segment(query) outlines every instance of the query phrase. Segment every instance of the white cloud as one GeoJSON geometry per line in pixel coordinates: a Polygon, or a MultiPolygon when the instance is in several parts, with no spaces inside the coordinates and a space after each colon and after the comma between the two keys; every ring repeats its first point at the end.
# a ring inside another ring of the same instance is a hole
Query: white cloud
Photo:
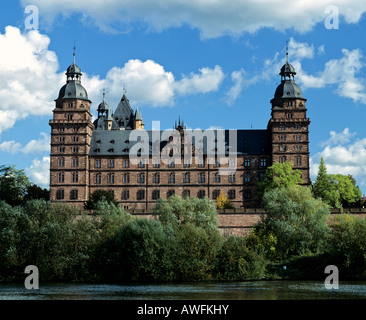
{"type": "Polygon", "coordinates": [[[25,168],[25,172],[29,178],[31,182],[35,183],[40,186],[49,188],[49,176],[50,158],[48,157],[44,157],[40,160],[37,158],[33,160],[31,165],[30,166],[30,167],[25,168]]]}
{"type": "Polygon", "coordinates": [[[55,53],[47,49],[50,41],[48,37],[39,33],[38,31],[32,31],[21,34],[19,29],[11,26],[7,26],[4,34],[0,33],[0,77],[0,133],[5,130],[11,128],[17,120],[23,119],[30,115],[42,115],[50,113],[54,104],[53,100],[61,84],[61,76],[57,74],[58,64],[57,58],[55,53]],[[50,87],[50,83],[56,84],[50,87]]]}
{"type": "Polygon", "coordinates": [[[41,137],[40,139],[34,139],[27,143],[24,147],[19,143],[12,140],[10,141],[5,141],[0,143],[0,150],[6,152],[13,154],[21,152],[21,153],[26,154],[37,154],[50,151],[50,138],[49,134],[42,132],[40,133],[41,137]]]}
{"type": "Polygon", "coordinates": [[[166,28],[187,25],[199,29],[203,38],[217,37],[226,34],[239,35],[245,32],[253,33],[262,28],[271,28],[282,31],[290,28],[300,32],[310,31],[318,23],[323,24],[328,14],[324,12],[328,5],[335,5],[338,9],[340,15],[346,23],[357,23],[366,9],[366,2],[357,0],[325,0],[321,1],[315,0],[299,0],[295,1],[281,0],[271,0],[249,1],[243,0],[221,1],[204,0],[174,1],[130,0],[110,0],[104,1],[92,0],[81,0],[77,1],[65,0],[22,0],[21,3],[25,6],[31,4],[39,7],[44,22],[52,23],[60,13],[63,17],[69,17],[74,13],[79,13],[83,22],[99,26],[103,31],[118,32],[127,32],[138,23],[142,22],[146,25],[147,29],[160,31],[166,28]]]}
{"type": "Polygon", "coordinates": [[[19,152],[21,148],[21,144],[12,140],[10,141],[5,141],[1,143],[0,144],[0,150],[6,152],[11,153],[9,154],[14,154],[19,152]]]}
{"type": "MultiPolygon", "coordinates": [[[[41,34],[37,30],[21,33],[17,27],[7,26],[4,34],[0,33],[0,92],[0,133],[13,127],[16,121],[24,119],[31,115],[51,115],[54,107],[54,100],[58,95],[59,90],[65,83],[65,71],[59,71],[59,65],[57,55],[48,49],[50,41],[48,36],[41,34]]],[[[213,68],[205,67],[201,68],[198,73],[191,73],[177,81],[172,73],[156,62],[151,60],[141,61],[137,59],[131,59],[122,67],[114,67],[109,70],[104,79],[99,76],[90,76],[84,70],[82,79],[82,83],[88,93],[90,100],[94,102],[92,108],[96,108],[101,101],[103,88],[107,89],[107,100],[112,108],[116,107],[123,93],[123,87],[127,85],[129,98],[132,104],[147,104],[151,106],[173,106],[176,95],[204,93],[218,90],[225,75],[219,65],[213,68]]],[[[2,148],[6,148],[6,144],[2,144],[2,148]]]]}
{"type": "Polygon", "coordinates": [[[316,178],[321,157],[323,157],[328,173],[346,175],[351,174],[356,180],[360,187],[366,187],[366,138],[357,139],[355,133],[350,133],[348,128],[346,128],[341,132],[337,133],[333,131],[330,132],[330,138],[322,144],[323,149],[312,157],[311,158],[311,177],[314,182],[316,178]]]}
{"type": "Polygon", "coordinates": [[[179,81],[176,83],[175,87],[176,91],[180,94],[185,94],[206,93],[212,91],[217,91],[225,76],[220,66],[216,65],[213,70],[207,67],[199,69],[200,74],[190,73],[189,77],[185,76],[179,81]]]}
{"type": "Polygon", "coordinates": [[[183,75],[181,80],[176,80],[172,72],[166,71],[163,66],[152,60],[142,61],[138,59],[131,59],[122,67],[114,67],[108,71],[105,79],[96,84],[96,91],[101,92],[103,86],[105,86],[107,93],[107,101],[111,101],[110,106],[116,106],[122,95],[122,87],[127,86],[129,100],[136,104],[148,104],[155,107],[166,106],[173,106],[177,95],[204,93],[217,91],[225,76],[220,66],[216,66],[213,68],[204,67],[199,69],[199,73],[191,73],[187,76],[183,75]]]}
{"type": "Polygon", "coordinates": [[[244,78],[243,76],[246,72],[243,69],[232,72],[231,77],[232,80],[234,84],[233,85],[226,94],[226,103],[230,105],[234,103],[234,102],[240,94],[243,88],[244,84],[244,78]]]}

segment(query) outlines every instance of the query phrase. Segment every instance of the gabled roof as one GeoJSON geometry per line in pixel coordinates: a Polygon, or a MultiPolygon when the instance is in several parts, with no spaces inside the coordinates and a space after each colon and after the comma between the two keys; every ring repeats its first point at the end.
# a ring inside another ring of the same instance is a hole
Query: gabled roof
{"type": "Polygon", "coordinates": [[[118,125],[119,126],[126,129],[132,129],[133,127],[133,122],[134,114],[133,110],[130,105],[129,101],[126,95],[124,93],[123,96],[120,101],[114,113],[113,117],[115,121],[118,125]]]}

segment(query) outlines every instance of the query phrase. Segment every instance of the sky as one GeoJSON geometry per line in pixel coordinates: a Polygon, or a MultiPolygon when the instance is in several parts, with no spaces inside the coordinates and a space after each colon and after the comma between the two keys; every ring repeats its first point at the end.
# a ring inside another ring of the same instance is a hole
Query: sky
{"type": "Polygon", "coordinates": [[[24,170],[32,182],[48,188],[50,153],[50,128],[49,123],[59,90],[66,81],[65,71],[73,60],[74,46],[76,63],[83,71],[82,82],[92,102],[91,112],[94,116],[105,91],[105,100],[114,111],[125,90],[133,109],[138,107],[142,114],[146,129],[152,129],[152,121],[160,121],[160,129],[172,128],[178,118],[182,119],[188,128],[266,129],[271,113],[270,101],[280,80],[279,72],[286,59],[286,51],[288,46],[289,60],[297,72],[295,79],[307,101],[308,116],[310,120],[310,137],[311,179],[315,180],[320,160],[323,157],[329,173],[352,174],[362,191],[366,195],[366,59],[366,2],[355,0],[256,0],[193,0],[187,1],[169,0],[2,0],[0,15],[0,165],[13,165],[24,170]]]}

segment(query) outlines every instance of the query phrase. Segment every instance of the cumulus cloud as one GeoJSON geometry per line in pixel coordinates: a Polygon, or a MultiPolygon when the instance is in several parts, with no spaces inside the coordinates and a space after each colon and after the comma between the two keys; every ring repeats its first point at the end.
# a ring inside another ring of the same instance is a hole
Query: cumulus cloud
{"type": "Polygon", "coordinates": [[[104,86],[107,91],[107,100],[112,101],[111,105],[117,105],[118,102],[122,95],[122,88],[127,84],[128,96],[129,100],[136,104],[147,104],[154,107],[169,106],[173,106],[176,97],[181,95],[190,94],[206,93],[218,90],[225,76],[220,66],[215,66],[214,68],[204,67],[200,69],[198,73],[191,72],[188,76],[184,75],[178,81],[172,72],[165,70],[164,66],[152,60],[142,61],[138,59],[131,59],[122,67],[114,67],[107,72],[105,79],[101,80],[97,86],[96,91],[100,92],[104,86]]]}
{"type": "Polygon", "coordinates": [[[366,10],[366,2],[357,0],[327,0],[323,1],[311,0],[299,0],[290,2],[286,0],[272,0],[250,1],[243,0],[221,1],[204,0],[174,1],[128,0],[110,0],[106,1],[88,0],[71,1],[59,0],[20,0],[24,6],[31,4],[38,6],[43,15],[41,19],[50,24],[60,15],[67,18],[76,13],[80,14],[81,20],[85,23],[92,23],[107,32],[127,32],[137,24],[143,22],[147,29],[158,31],[171,27],[175,27],[183,25],[188,25],[199,30],[203,38],[209,38],[221,36],[226,34],[239,35],[245,32],[253,33],[262,28],[271,28],[282,31],[289,29],[294,29],[300,32],[307,32],[319,23],[323,24],[329,13],[325,12],[328,5],[336,6],[340,16],[345,23],[355,23],[359,21],[362,15],[366,10]]]}
{"type": "Polygon", "coordinates": [[[49,176],[50,158],[48,157],[44,157],[40,160],[37,158],[33,160],[31,165],[29,167],[25,168],[25,172],[29,178],[31,182],[35,183],[40,186],[48,188],[49,186],[49,176]]]}
{"type": "MultiPolygon", "coordinates": [[[[48,49],[50,38],[36,30],[27,31],[23,33],[16,27],[7,26],[4,33],[0,33],[0,88],[0,133],[13,127],[16,121],[24,119],[29,116],[51,115],[54,107],[54,99],[57,98],[59,89],[65,84],[65,70],[59,70],[59,65],[56,53],[48,49]]],[[[94,109],[101,100],[103,88],[106,88],[112,107],[117,105],[123,93],[123,88],[127,83],[129,100],[134,104],[143,104],[153,106],[173,106],[176,96],[187,94],[207,93],[218,89],[225,76],[220,66],[204,67],[177,80],[172,73],[156,62],[151,60],[142,61],[137,59],[131,59],[125,63],[123,67],[114,66],[106,73],[106,77],[102,79],[99,75],[90,76],[84,70],[82,80],[83,86],[87,89],[89,97],[94,103],[94,109]]],[[[7,144],[3,143],[2,148],[6,148],[7,144]]]]}
{"type": "Polygon", "coordinates": [[[24,154],[37,154],[50,151],[50,135],[43,132],[42,132],[40,133],[41,137],[40,139],[34,139],[27,143],[24,147],[19,143],[12,140],[10,141],[5,141],[0,143],[0,150],[6,152],[13,154],[19,153],[20,152],[24,154]]]}
{"type": "Polygon", "coordinates": [[[366,138],[357,138],[355,133],[350,133],[348,128],[346,128],[341,132],[330,131],[330,138],[322,144],[323,148],[322,150],[311,157],[311,179],[315,181],[321,157],[324,159],[328,173],[346,175],[351,174],[362,188],[366,186],[366,138]]]}

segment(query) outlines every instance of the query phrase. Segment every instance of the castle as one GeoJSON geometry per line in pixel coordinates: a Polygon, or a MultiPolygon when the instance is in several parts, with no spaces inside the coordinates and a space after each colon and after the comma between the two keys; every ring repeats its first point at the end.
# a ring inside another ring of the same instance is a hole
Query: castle
{"type": "Polygon", "coordinates": [[[138,109],[133,111],[125,92],[113,114],[105,99],[105,94],[97,109],[98,118],[92,122],[91,105],[86,89],[81,84],[82,70],[76,65],[75,60],[68,68],[66,74],[66,84],[60,89],[53,113],[53,118],[49,123],[51,127],[50,202],[64,202],[82,209],[92,192],[101,189],[108,190],[114,193],[115,200],[125,209],[150,209],[154,207],[157,199],[174,195],[216,199],[222,190],[237,208],[253,208],[258,206],[258,200],[256,195],[257,183],[262,181],[267,167],[276,162],[291,161],[295,169],[301,170],[304,185],[310,184],[309,169],[309,127],[310,121],[306,114],[306,101],[299,86],[295,82],[295,68],[287,60],[280,71],[281,80],[271,101],[271,115],[266,130],[235,130],[235,139],[233,145],[229,130],[212,130],[214,149],[205,139],[201,139],[203,148],[195,148],[192,142],[184,145],[187,130],[180,120],[176,123],[171,136],[167,135],[161,130],[145,130],[142,116],[138,109]],[[161,161],[155,156],[154,149],[160,151],[169,145],[167,161],[161,161]],[[219,137],[225,140],[223,152],[218,152],[219,137]],[[225,168],[236,167],[228,174],[222,174],[225,168]],[[191,161],[186,160],[187,149],[191,151],[191,161]],[[131,156],[134,149],[138,149],[135,157],[131,156]],[[140,140],[131,137],[141,134],[140,140]],[[146,148],[135,147],[139,144],[146,148]],[[229,153],[235,157],[228,158],[229,153]],[[173,153],[179,157],[172,157],[173,153]]]}

